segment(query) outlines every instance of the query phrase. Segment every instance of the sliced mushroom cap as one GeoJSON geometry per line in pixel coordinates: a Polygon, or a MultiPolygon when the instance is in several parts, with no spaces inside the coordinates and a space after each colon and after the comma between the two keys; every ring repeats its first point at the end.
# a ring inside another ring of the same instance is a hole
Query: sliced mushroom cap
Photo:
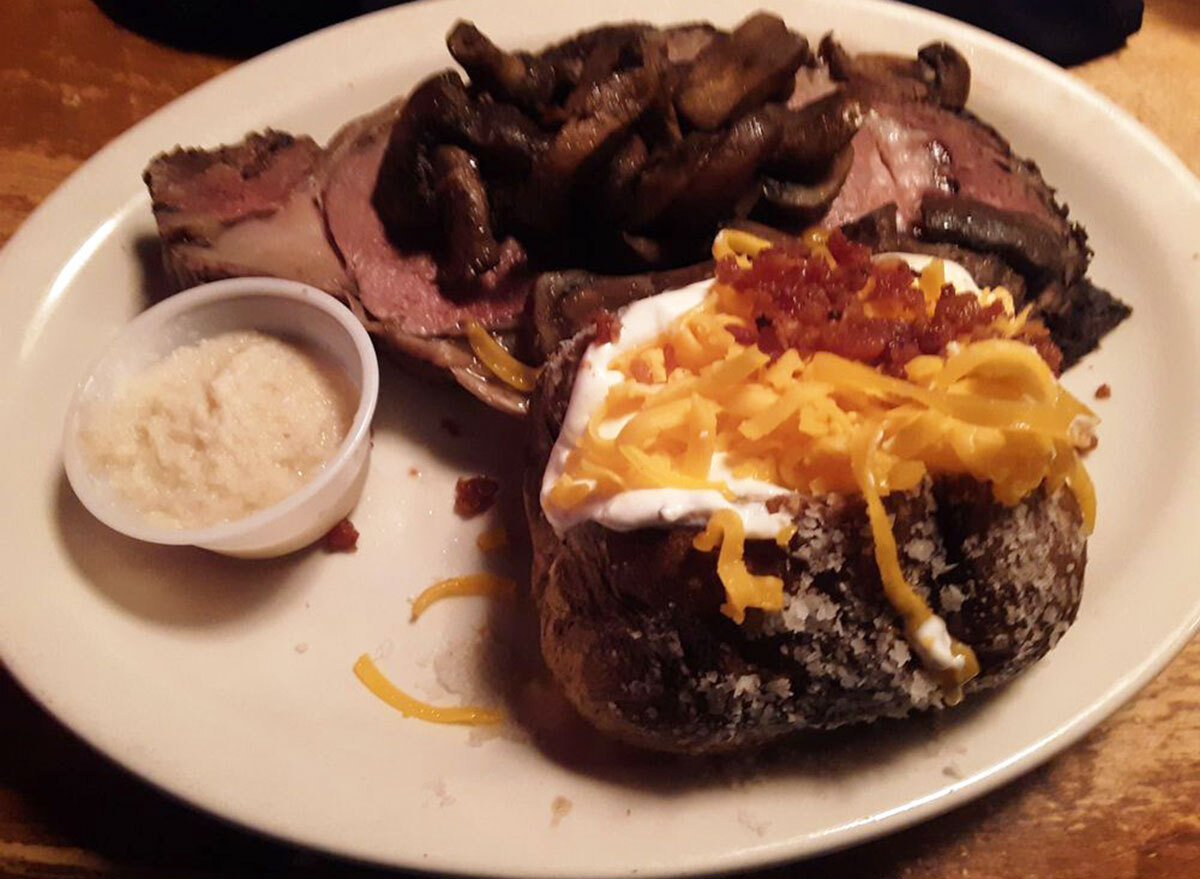
{"type": "Polygon", "coordinates": [[[916,58],[885,53],[862,53],[852,56],[828,33],[820,42],[819,52],[835,81],[846,83],[851,93],[866,99],[880,99],[896,101],[931,101],[953,110],[961,109],[966,103],[970,85],[970,70],[965,58],[951,46],[943,42],[930,43],[921,48],[916,58]]]}
{"type": "Polygon", "coordinates": [[[393,125],[375,189],[373,201],[390,234],[395,240],[426,241],[429,235],[431,213],[437,211],[432,150],[438,144],[461,147],[500,176],[520,176],[527,174],[536,157],[546,150],[547,137],[514,106],[473,100],[457,72],[445,71],[427,79],[414,90],[393,125]]]}
{"type": "Polygon", "coordinates": [[[581,32],[566,40],[547,47],[538,54],[539,59],[554,69],[559,80],[559,88],[571,88],[582,80],[587,59],[598,50],[610,45],[626,46],[633,45],[645,35],[656,30],[652,25],[638,23],[605,25],[581,32]]]}
{"type": "Polygon", "coordinates": [[[862,123],[864,115],[861,103],[841,89],[796,109],[780,108],[775,113],[781,132],[780,141],[767,166],[771,174],[786,179],[810,175],[848,145],[862,123]]]}
{"type": "Polygon", "coordinates": [[[538,156],[546,149],[550,139],[537,125],[514,106],[502,103],[474,101],[471,112],[462,118],[460,127],[445,131],[446,139],[471,151],[488,171],[494,175],[519,177],[527,174],[538,156]]]}
{"type": "Polygon", "coordinates": [[[764,176],[762,183],[762,196],[771,216],[789,225],[805,224],[819,219],[828,209],[844,183],[853,163],[853,148],[848,144],[829,161],[823,174],[811,182],[786,181],[764,176]]]}
{"type": "Polygon", "coordinates": [[[886,53],[861,53],[852,55],[830,34],[826,34],[819,43],[818,53],[828,67],[832,80],[847,83],[853,93],[865,96],[886,96],[895,100],[923,100],[928,94],[927,78],[928,68],[915,58],[886,53]]]}
{"type": "Polygon", "coordinates": [[[551,234],[564,230],[566,210],[581,178],[588,171],[599,167],[617,151],[636,122],[653,102],[660,87],[662,71],[657,65],[648,64],[638,68],[614,72],[604,80],[591,86],[577,102],[577,115],[562,126],[548,147],[538,158],[515,208],[515,219],[525,227],[551,234]]]}
{"type": "Polygon", "coordinates": [[[676,148],[652,157],[641,176],[626,218],[628,229],[642,231],[668,228],[681,234],[712,228],[721,219],[728,216],[732,207],[742,201],[747,192],[755,188],[759,168],[774,151],[779,141],[779,126],[771,113],[761,111],[744,116],[727,129],[719,132],[691,132],[676,148]]]}
{"type": "Polygon", "coordinates": [[[952,46],[944,42],[935,42],[922,47],[918,53],[918,59],[928,66],[932,73],[933,81],[931,88],[937,100],[941,105],[954,110],[963,109],[969,96],[971,77],[969,65],[963,55],[952,46]]]}
{"type": "Polygon", "coordinates": [[[450,282],[472,282],[497,265],[501,254],[501,248],[493,233],[488,192],[479,173],[478,165],[470,153],[458,146],[442,145],[432,151],[434,187],[443,234],[441,269],[450,282]]]}
{"type": "Polygon", "coordinates": [[[630,198],[649,156],[647,145],[640,135],[633,132],[616,151],[609,162],[596,169],[595,174],[586,184],[579,196],[584,202],[593,206],[597,226],[603,224],[615,228],[630,198]]]}
{"type": "Polygon", "coordinates": [[[680,115],[697,129],[713,130],[770,100],[785,100],[793,88],[796,72],[810,54],[805,38],[788,29],[780,17],[761,12],[747,19],[728,35],[718,34],[700,51],[687,73],[675,100],[680,115]]]}
{"type": "Polygon", "coordinates": [[[549,272],[540,276],[534,287],[531,308],[533,334],[532,347],[545,358],[563,341],[570,338],[586,326],[602,311],[614,311],[630,303],[667,290],[680,288],[712,276],[713,266],[711,260],[677,269],[626,276],[604,276],[582,271],[549,272]]]}
{"type": "Polygon", "coordinates": [[[1061,239],[1052,228],[1031,214],[1001,209],[979,201],[961,196],[929,194],[921,201],[921,227],[923,236],[926,240],[959,244],[976,250],[998,253],[1037,286],[1036,282],[1065,276],[1065,259],[1061,239]]]}
{"type": "Polygon", "coordinates": [[[462,65],[472,82],[501,99],[512,103],[534,114],[552,99],[556,86],[556,77],[553,67],[541,59],[526,53],[514,54],[503,51],[470,22],[459,20],[447,35],[446,43],[451,55],[462,65]]]}
{"type": "Polygon", "coordinates": [[[391,129],[371,200],[390,237],[396,241],[408,241],[418,245],[430,243],[437,227],[428,220],[434,213],[435,197],[432,166],[428,149],[433,137],[429,120],[460,112],[467,102],[461,78],[455,73],[446,71],[426,79],[413,90],[391,129]]]}

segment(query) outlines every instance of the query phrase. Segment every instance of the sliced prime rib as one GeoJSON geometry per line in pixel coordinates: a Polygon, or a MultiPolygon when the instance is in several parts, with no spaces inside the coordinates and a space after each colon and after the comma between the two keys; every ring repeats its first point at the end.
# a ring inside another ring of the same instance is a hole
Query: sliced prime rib
{"type": "Polygon", "coordinates": [[[321,210],[318,170],[324,154],[313,139],[270,130],[249,135],[240,143],[211,150],[177,149],[154,159],[144,172],[161,238],[166,269],[181,287],[221,278],[257,274],[278,275],[299,280],[340,295],[348,295],[353,285],[326,234],[321,210]]]}
{"type": "MultiPolygon", "coordinates": [[[[743,186],[752,154],[769,155],[754,217],[794,228],[820,220],[874,246],[938,254],[962,262],[983,284],[1004,284],[1021,301],[1032,301],[1071,365],[1129,313],[1128,308],[1085,278],[1090,255],[1085,237],[1033,163],[1017,156],[1000,134],[964,109],[971,74],[964,59],[944,43],[924,47],[915,59],[849,54],[827,36],[816,61],[795,40],[763,69],[735,77],[740,46],[704,24],[664,30],[666,59],[642,49],[642,67],[614,68],[649,25],[596,28],[535,55],[503,53],[468,26],[451,32],[450,49],[475,78],[492,81],[516,103],[463,103],[449,79],[429,113],[431,130],[454,136],[425,148],[429,203],[459,205],[427,225],[449,218],[486,227],[489,194],[480,190],[479,167],[520,175],[533,154],[556,144],[590,155],[611,128],[627,139],[604,147],[611,169],[593,181],[588,209],[615,216],[639,212],[637,228],[618,237],[633,263],[686,264],[670,255],[672,246],[692,246],[701,236],[677,234],[687,224],[710,225],[708,206],[743,186]],[[725,85],[696,82],[678,112],[655,105],[633,126],[618,110],[640,102],[636,76],[660,76],[646,65],[703,63],[730,76],[725,85]],[[571,124],[600,134],[575,145],[563,120],[520,121],[513,113],[557,89],[567,96],[546,113],[585,113],[571,124]],[[776,104],[737,116],[744,95],[763,93],[803,55],[787,110],[776,104]],[[682,128],[689,114],[706,125],[728,120],[722,131],[682,128]],[[701,185],[694,185],[686,169],[707,171],[701,185]],[[559,125],[558,135],[541,133],[538,125],[559,125]]],[[[467,320],[527,343],[527,353],[545,357],[545,339],[561,339],[590,316],[583,312],[649,295],[682,276],[654,273],[608,278],[563,270],[537,280],[525,248],[537,255],[538,238],[472,237],[472,229],[448,224],[440,257],[417,234],[399,249],[374,204],[381,165],[406,101],[402,98],[345,125],[323,149],[312,138],[268,130],[216,149],[176,149],[154,159],[145,171],[167,268],[179,286],[232,276],[262,274],[302,280],[340,297],[390,348],[447,373],[488,405],[523,413],[525,398],[492,378],[462,338],[467,320]],[[446,249],[462,271],[446,272],[446,249]]],[[[513,215],[558,210],[564,186],[503,208],[513,215]]],[[[763,18],[764,34],[780,27],[763,18]]],[[[751,209],[743,204],[725,223],[751,209]]]]}
{"type": "Polygon", "coordinates": [[[497,332],[515,328],[534,278],[523,270],[520,248],[508,247],[500,266],[469,290],[455,290],[438,283],[436,265],[428,253],[398,251],[388,240],[370,199],[386,140],[402,101],[396,101],[346,124],[322,150],[311,138],[272,130],[250,134],[239,143],[210,150],[178,148],[153,159],[144,173],[161,239],[165,266],[179,287],[230,277],[268,275],[302,281],[338,296],[361,318],[368,329],[411,362],[420,362],[449,373],[462,386],[488,404],[520,415],[526,410],[524,397],[491,377],[463,339],[463,326],[472,319],[497,332]]]}
{"type": "MultiPolygon", "coordinates": [[[[1130,314],[1130,308],[1085,278],[1091,255],[1084,230],[1074,222],[1034,163],[1015,154],[1006,138],[964,108],[970,76],[966,62],[948,45],[937,43],[922,48],[915,60],[875,54],[851,55],[828,35],[819,46],[832,85],[859,103],[865,114],[851,144],[855,157],[842,187],[822,221],[829,225],[850,224],[851,233],[867,243],[886,239],[886,247],[937,253],[995,274],[997,260],[1007,268],[1002,274],[1019,301],[1031,301],[1062,351],[1066,368],[1097,346],[1100,338],[1130,314]]],[[[799,83],[808,94],[816,88],[812,76],[799,83]]]]}
{"type": "Polygon", "coordinates": [[[527,296],[530,278],[520,271],[524,256],[512,242],[501,256],[501,267],[483,276],[470,290],[439,280],[438,267],[428,251],[401,251],[389,240],[370,200],[394,116],[376,114],[371,122],[336,136],[331,143],[323,173],[322,204],[327,228],[354,282],[357,296],[368,313],[392,330],[424,337],[458,334],[464,321],[475,319],[490,329],[511,329],[516,323],[527,296]]]}

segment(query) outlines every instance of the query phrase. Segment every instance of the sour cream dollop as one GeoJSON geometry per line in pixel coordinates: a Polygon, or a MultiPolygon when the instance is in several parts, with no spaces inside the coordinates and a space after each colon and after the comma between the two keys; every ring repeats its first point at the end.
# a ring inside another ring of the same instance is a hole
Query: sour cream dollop
{"type": "MultiPolygon", "coordinates": [[[[725,480],[736,497],[729,501],[717,490],[667,489],[641,489],[626,491],[609,498],[587,501],[568,511],[547,502],[549,492],[564,472],[567,458],[580,441],[593,411],[602,403],[611,389],[625,380],[623,375],[609,366],[620,353],[650,342],[663,333],[674,321],[703,302],[713,282],[708,280],[639,300],[619,312],[620,332],[617,341],[591,345],[581,358],[569,406],[542,481],[541,498],[546,517],[558,535],[583,521],[592,521],[617,531],[678,525],[703,527],[712,513],[724,508],[736,511],[745,523],[747,536],[759,538],[773,537],[791,520],[787,514],[768,512],[766,502],[771,498],[791,494],[786,488],[758,480],[734,478],[722,468],[717,455],[710,476],[725,480]]],[[[624,422],[612,421],[601,426],[602,435],[615,436],[624,422]]]]}

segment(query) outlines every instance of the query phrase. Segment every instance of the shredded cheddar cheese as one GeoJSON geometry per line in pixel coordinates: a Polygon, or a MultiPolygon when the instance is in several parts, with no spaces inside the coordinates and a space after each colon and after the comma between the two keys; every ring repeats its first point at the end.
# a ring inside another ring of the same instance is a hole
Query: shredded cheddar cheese
{"type": "Polygon", "coordinates": [[[368,654],[362,654],[353,666],[354,674],[372,694],[405,716],[430,722],[446,724],[481,725],[492,725],[503,721],[503,713],[496,709],[470,706],[449,707],[437,706],[418,700],[395,686],[378,668],[368,654]]]}
{"type": "Polygon", "coordinates": [[[748,266],[751,259],[763,250],[771,246],[770,242],[750,233],[733,229],[723,229],[718,234],[714,241],[712,252],[714,259],[719,260],[730,257],[734,258],[742,267],[748,266]]]}
{"type": "MultiPolygon", "coordinates": [[[[879,445],[881,427],[863,429],[855,439],[852,455],[854,472],[863,493],[874,544],[874,554],[886,597],[904,621],[905,633],[909,640],[914,640],[919,627],[934,614],[928,604],[905,580],[900,564],[894,534],[876,484],[872,459],[879,445]]],[[[951,654],[964,660],[960,669],[947,669],[941,673],[941,684],[948,694],[952,704],[962,700],[961,685],[978,674],[980,667],[972,648],[951,637],[951,654]]]]}
{"type": "Polygon", "coordinates": [[[481,573],[444,579],[432,585],[419,594],[413,601],[410,621],[415,621],[433,604],[445,598],[453,596],[495,596],[510,597],[516,595],[516,582],[509,578],[487,573],[481,573]]]}
{"type": "MultiPolygon", "coordinates": [[[[445,707],[432,705],[417,699],[397,687],[383,675],[368,654],[362,654],[352,667],[356,676],[375,696],[407,717],[444,724],[487,725],[502,722],[504,714],[497,709],[472,706],[445,707]]],[[[485,573],[441,580],[423,591],[413,602],[410,622],[414,622],[435,602],[453,596],[481,595],[510,597],[516,594],[516,584],[512,579],[485,573]]]]}
{"type": "MultiPolygon", "coordinates": [[[[754,345],[739,344],[731,330],[752,321],[752,305],[738,289],[715,282],[706,299],[651,342],[618,354],[609,366],[623,377],[596,408],[546,500],[566,511],[586,502],[642,488],[711,489],[733,499],[722,473],[768,482],[803,495],[856,492],[865,498],[884,593],[903,618],[910,638],[933,611],[904,580],[883,499],[892,492],[910,491],[930,475],[965,474],[990,484],[998,501],[1012,506],[1044,483],[1051,492],[1064,485],[1076,495],[1088,533],[1095,522],[1095,496],[1077,451],[1095,416],[1059,384],[1050,368],[1031,346],[1012,338],[1023,329],[1029,310],[1014,315],[1007,290],[985,291],[1008,309],[994,324],[1002,338],[956,343],[945,356],[921,355],[906,363],[903,377],[887,375],[870,366],[823,351],[807,357],[790,348],[774,359],[754,345]]],[[[721,610],[740,624],[748,607],[771,611],[782,608],[782,582],[776,577],[751,575],[743,558],[745,529],[737,513],[720,509],[694,543],[699,550],[720,549],[716,566],[728,596],[721,610]]],[[[746,233],[726,230],[714,242],[714,255],[748,265],[769,243],[746,233]]],[[[933,259],[916,281],[932,314],[944,283],[944,264],[933,259]]],[[[953,641],[952,653],[963,660],[945,683],[950,694],[979,670],[971,648],[953,641]]],[[[812,253],[831,262],[824,232],[805,233],[812,253]]],[[[785,532],[776,537],[781,546],[793,536],[785,532]]]]}
{"type": "Polygon", "coordinates": [[[739,624],[744,622],[746,608],[753,606],[769,611],[780,611],[783,606],[783,582],[781,578],[769,575],[758,576],[750,573],[743,558],[745,534],[744,524],[736,512],[729,510],[719,510],[711,516],[706,529],[693,540],[695,548],[706,552],[720,546],[717,564],[718,574],[727,592],[727,601],[722,606],[721,611],[739,624]]]}
{"type": "Polygon", "coordinates": [[[527,393],[532,391],[537,379],[537,370],[519,361],[506,349],[477,321],[471,320],[465,326],[468,341],[476,357],[493,373],[504,382],[517,390],[527,393]]]}

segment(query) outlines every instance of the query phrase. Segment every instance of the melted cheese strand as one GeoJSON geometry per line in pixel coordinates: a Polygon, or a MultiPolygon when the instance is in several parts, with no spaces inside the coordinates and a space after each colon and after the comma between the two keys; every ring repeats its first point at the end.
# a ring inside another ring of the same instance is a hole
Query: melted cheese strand
{"type": "Polygon", "coordinates": [[[504,716],[498,709],[470,706],[448,707],[435,706],[416,699],[398,688],[384,676],[368,654],[362,654],[353,666],[354,674],[372,694],[405,716],[430,722],[446,724],[481,725],[492,725],[501,722],[504,716]]]}
{"type": "Polygon", "coordinates": [[[706,529],[693,540],[693,547],[706,552],[720,546],[717,564],[717,572],[727,592],[727,601],[720,607],[723,613],[737,623],[744,623],[746,607],[753,606],[768,611],[780,611],[783,606],[783,582],[781,578],[769,575],[754,575],[749,572],[743,557],[745,536],[744,524],[736,512],[729,510],[719,510],[710,517],[706,529]]]}
{"type": "Polygon", "coordinates": [[[449,578],[435,583],[423,591],[413,600],[410,621],[415,621],[434,603],[448,597],[457,596],[493,596],[509,598],[515,596],[517,588],[516,582],[509,578],[487,573],[476,574],[449,578]]]}
{"type": "MultiPolygon", "coordinates": [[[[874,545],[874,555],[886,597],[903,619],[906,637],[911,642],[918,643],[918,629],[934,615],[928,604],[908,583],[901,568],[893,528],[880,496],[873,471],[873,458],[879,446],[883,432],[883,423],[862,430],[856,440],[852,456],[854,471],[865,501],[874,545]]],[[[951,653],[964,661],[959,668],[932,670],[946,692],[947,703],[953,704],[961,701],[963,684],[978,675],[980,667],[972,648],[951,637],[951,653]]]]}
{"type": "Polygon", "coordinates": [[[736,260],[740,266],[744,268],[749,267],[751,259],[763,250],[772,246],[770,242],[745,231],[727,228],[720,231],[716,237],[713,244],[712,253],[715,260],[719,260],[730,257],[736,260]]]}
{"type": "Polygon", "coordinates": [[[465,326],[468,341],[476,357],[493,373],[501,380],[515,389],[527,393],[533,390],[537,377],[537,370],[519,361],[509,352],[477,321],[471,320],[465,326]]]}

